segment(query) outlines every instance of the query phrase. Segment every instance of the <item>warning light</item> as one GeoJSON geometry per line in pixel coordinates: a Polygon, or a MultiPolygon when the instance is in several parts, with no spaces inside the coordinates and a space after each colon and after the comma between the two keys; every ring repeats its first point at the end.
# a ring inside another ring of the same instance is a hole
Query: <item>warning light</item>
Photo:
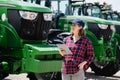
{"type": "Polygon", "coordinates": [[[106,2],[103,2],[103,5],[106,5],[106,2]]]}

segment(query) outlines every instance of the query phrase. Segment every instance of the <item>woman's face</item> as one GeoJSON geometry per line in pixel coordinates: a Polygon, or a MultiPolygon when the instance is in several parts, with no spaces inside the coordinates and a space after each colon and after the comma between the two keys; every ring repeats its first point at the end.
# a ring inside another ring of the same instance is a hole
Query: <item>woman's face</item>
{"type": "Polygon", "coordinates": [[[82,26],[81,26],[77,24],[72,24],[71,27],[71,33],[76,34],[78,34],[80,29],[82,29],[82,26]]]}

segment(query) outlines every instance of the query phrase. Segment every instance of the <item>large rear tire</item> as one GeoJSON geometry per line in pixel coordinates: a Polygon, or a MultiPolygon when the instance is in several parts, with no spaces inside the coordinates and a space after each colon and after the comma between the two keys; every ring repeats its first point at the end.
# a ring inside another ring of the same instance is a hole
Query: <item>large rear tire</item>
{"type": "Polygon", "coordinates": [[[50,73],[29,73],[27,77],[31,80],[61,80],[61,73],[59,72],[52,72],[50,73]]]}
{"type": "Polygon", "coordinates": [[[105,65],[104,66],[99,64],[99,62],[94,62],[90,65],[91,69],[95,72],[96,75],[107,76],[111,76],[115,74],[117,72],[118,72],[120,65],[120,58],[119,60],[120,56],[120,50],[117,46],[116,55],[116,62],[108,62],[104,63],[105,65]],[[119,54],[119,58],[118,56],[119,54]],[[99,66],[98,67],[98,65],[99,65],[99,66]]]}
{"type": "Polygon", "coordinates": [[[95,73],[96,75],[107,76],[111,76],[115,74],[119,69],[118,65],[114,62],[108,62],[110,63],[105,66],[106,67],[101,68],[95,65],[94,62],[91,64],[91,68],[95,73]]]}

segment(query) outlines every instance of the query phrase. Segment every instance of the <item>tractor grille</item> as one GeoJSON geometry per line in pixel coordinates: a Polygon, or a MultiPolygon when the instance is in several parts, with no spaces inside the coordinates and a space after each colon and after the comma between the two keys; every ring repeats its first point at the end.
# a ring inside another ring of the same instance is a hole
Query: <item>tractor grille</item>
{"type": "Polygon", "coordinates": [[[20,15],[18,10],[8,10],[8,22],[14,27],[18,34],[22,39],[31,40],[43,40],[47,38],[49,29],[50,29],[51,25],[51,21],[45,21],[43,17],[43,13],[38,13],[38,15],[36,19],[31,21],[32,20],[27,20],[22,18],[20,15]]]}
{"type": "Polygon", "coordinates": [[[95,33],[95,36],[99,39],[101,39],[102,36],[105,41],[106,41],[111,39],[112,33],[112,29],[111,31],[110,26],[109,24],[107,29],[103,29],[99,28],[98,24],[94,23],[88,23],[88,28],[94,35],[95,33]]]}

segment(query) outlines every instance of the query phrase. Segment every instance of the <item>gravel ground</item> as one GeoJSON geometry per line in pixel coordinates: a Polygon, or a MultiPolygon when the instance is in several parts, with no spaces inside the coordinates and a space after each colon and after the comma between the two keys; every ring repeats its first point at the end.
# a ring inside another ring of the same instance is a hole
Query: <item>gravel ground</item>
{"type": "MultiPolygon", "coordinates": [[[[101,76],[97,76],[93,74],[95,73],[90,70],[92,69],[88,69],[87,72],[86,76],[87,80],[120,80],[120,71],[115,74],[114,76],[109,77],[101,76]]],[[[14,74],[15,75],[11,74],[3,80],[29,80],[26,76],[28,75],[25,73],[23,73],[21,74],[16,75],[14,74]]]]}

